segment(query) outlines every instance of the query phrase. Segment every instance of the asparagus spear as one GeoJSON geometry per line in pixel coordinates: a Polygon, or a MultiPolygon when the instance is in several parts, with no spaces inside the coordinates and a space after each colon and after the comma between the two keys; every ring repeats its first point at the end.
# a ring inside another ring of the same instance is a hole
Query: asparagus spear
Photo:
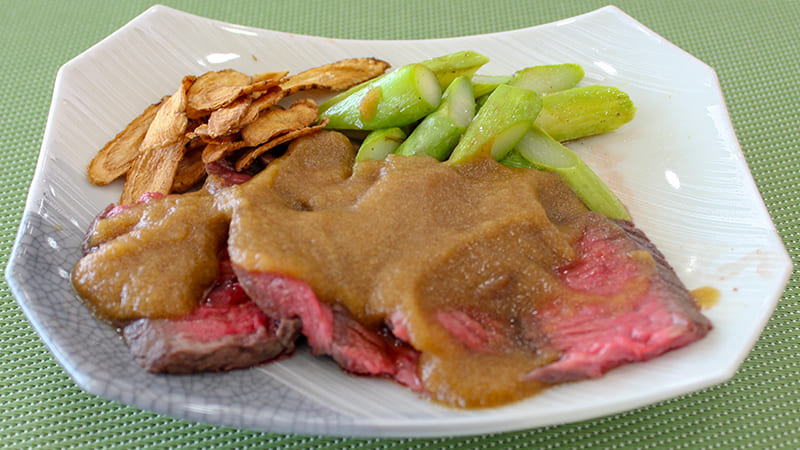
{"type": "Polygon", "coordinates": [[[500,84],[487,99],[465,131],[461,139],[450,156],[449,161],[454,164],[459,164],[476,158],[490,155],[497,160],[502,159],[517,143],[531,126],[541,107],[541,99],[538,94],[530,90],[500,84]]]}
{"type": "Polygon", "coordinates": [[[435,72],[443,89],[447,88],[451,82],[460,76],[464,75],[470,77],[482,66],[488,62],[489,58],[483,55],[473,51],[462,51],[434,58],[419,62],[435,72]]]}
{"type": "MultiPolygon", "coordinates": [[[[489,58],[472,51],[462,51],[421,61],[420,64],[424,65],[433,71],[439,80],[442,89],[445,90],[451,81],[461,75],[466,75],[471,76],[484,64],[489,61],[489,58]]],[[[387,72],[373,79],[355,86],[330,98],[320,106],[321,111],[327,109],[332,105],[341,102],[343,99],[353,95],[371,83],[377,82],[379,79],[387,76],[393,72],[387,72]]]]}
{"type": "Polygon", "coordinates": [[[599,212],[613,219],[632,220],[624,205],[603,181],[572,151],[550,136],[541,128],[534,124],[518,143],[513,153],[500,162],[513,167],[525,167],[526,160],[530,167],[555,172],[561,175],[564,180],[591,210],[599,212]]]}
{"type": "Polygon", "coordinates": [[[574,64],[557,64],[553,65],[543,65],[526,68],[516,72],[508,83],[513,86],[529,89],[541,94],[551,93],[572,88],[576,86],[584,77],[584,70],[580,65],[574,64]]]}
{"type": "Polygon", "coordinates": [[[378,160],[383,160],[387,155],[395,152],[395,151],[406,138],[406,132],[398,127],[394,127],[371,131],[360,145],[356,158],[356,162],[369,159],[378,160]]]}
{"type": "Polygon", "coordinates": [[[474,116],[475,112],[475,104],[471,82],[467,76],[463,75],[455,79],[445,91],[441,102],[437,110],[425,117],[421,123],[414,129],[410,135],[397,149],[395,153],[405,155],[427,154],[441,161],[447,159],[474,116]]]}
{"type": "Polygon", "coordinates": [[[477,74],[472,77],[473,92],[476,99],[487,96],[500,84],[506,84],[513,78],[508,75],[483,75],[477,74]]]}
{"type": "Polygon", "coordinates": [[[415,122],[434,110],[440,103],[442,93],[441,86],[435,73],[422,64],[410,64],[368,82],[359,88],[348,91],[336,101],[323,103],[320,108],[320,119],[329,119],[328,129],[357,129],[372,130],[395,127],[401,127],[415,122]]]}
{"type": "Polygon", "coordinates": [[[558,141],[563,141],[605,133],[615,130],[633,119],[636,109],[628,95],[624,92],[613,87],[598,86],[594,85],[569,89],[544,95],[542,99],[542,108],[535,122],[553,138],[558,141]]]}
{"type": "Polygon", "coordinates": [[[535,166],[531,162],[524,158],[516,147],[515,147],[502,159],[498,161],[504,165],[515,168],[526,169],[537,169],[542,170],[535,166]]]}
{"type": "Polygon", "coordinates": [[[583,78],[584,72],[581,66],[576,64],[557,64],[555,65],[545,65],[529,67],[518,71],[511,75],[483,75],[477,74],[473,76],[472,80],[475,97],[479,99],[490,93],[500,84],[509,84],[513,86],[532,90],[540,94],[549,93],[572,88],[583,78]]]}

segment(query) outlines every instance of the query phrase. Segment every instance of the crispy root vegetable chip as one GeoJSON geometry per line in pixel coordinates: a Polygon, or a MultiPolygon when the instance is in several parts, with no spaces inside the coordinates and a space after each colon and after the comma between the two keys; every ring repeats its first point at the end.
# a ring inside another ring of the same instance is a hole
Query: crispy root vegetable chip
{"type": "Polygon", "coordinates": [[[243,128],[256,120],[261,112],[262,111],[275,105],[282,99],[285,97],[286,93],[278,86],[274,86],[264,92],[262,92],[260,96],[251,102],[250,106],[241,119],[239,125],[239,129],[243,128]]]}
{"type": "Polygon", "coordinates": [[[207,72],[198,77],[191,75],[184,77],[180,87],[172,96],[164,97],[159,104],[150,106],[98,152],[87,168],[90,182],[102,186],[124,175],[126,179],[120,204],[132,204],[147,192],[166,194],[185,191],[196,186],[207,176],[209,164],[223,164],[237,170],[245,170],[257,159],[266,160],[269,150],[300,136],[312,133],[323,127],[327,122],[314,125],[319,119],[318,107],[312,99],[301,99],[286,109],[278,104],[283,98],[302,90],[313,89],[344,90],[382,74],[390,67],[388,63],[372,58],[352,58],[308,70],[290,77],[288,71],[258,73],[252,76],[230,69],[207,72]]]}
{"type": "Polygon", "coordinates": [[[257,83],[265,81],[274,82],[276,83],[284,81],[284,78],[288,75],[289,71],[282,71],[280,72],[264,72],[253,75],[252,79],[252,83],[257,83]]]}
{"type": "Polygon", "coordinates": [[[215,142],[221,137],[237,133],[244,127],[256,120],[261,111],[277,104],[285,95],[284,91],[278,86],[271,86],[266,92],[257,92],[258,96],[244,95],[227,106],[212,111],[208,118],[207,124],[202,124],[194,130],[194,134],[202,137],[208,142],[215,142]]]}
{"type": "Polygon", "coordinates": [[[187,91],[194,81],[194,77],[185,77],[181,85],[173,95],[161,104],[139,148],[139,153],[128,172],[120,202],[122,204],[134,204],[142,194],[151,192],[156,193],[168,194],[172,186],[178,165],[184,155],[189,138],[185,133],[188,123],[186,113],[187,91]]]}
{"type": "Polygon", "coordinates": [[[223,142],[213,142],[206,145],[202,152],[202,161],[206,164],[217,161],[244,147],[244,141],[225,141],[223,142]]]}
{"type": "Polygon", "coordinates": [[[113,181],[127,172],[138,154],[140,145],[161,104],[157,103],[149,106],[142,114],[129,123],[127,127],[101,149],[88,166],[88,176],[91,182],[96,185],[105,185],[113,181]]]}
{"type": "Polygon", "coordinates": [[[188,92],[187,114],[189,118],[201,118],[207,116],[213,111],[231,104],[243,95],[255,95],[268,90],[274,86],[278,86],[288,72],[276,72],[260,75],[257,81],[249,76],[231,69],[205,73],[199,77],[188,92]]]}
{"type": "Polygon", "coordinates": [[[146,150],[137,157],[127,177],[119,204],[134,204],[144,193],[157,193],[168,194],[171,190],[178,166],[186,151],[185,142],[181,140],[165,147],[154,147],[146,150]]]}
{"type": "Polygon", "coordinates": [[[251,94],[265,91],[274,86],[280,86],[280,83],[284,81],[288,71],[276,72],[259,74],[251,80],[251,84],[247,86],[243,89],[243,93],[247,94],[251,94]]]}
{"type": "Polygon", "coordinates": [[[390,67],[389,63],[373,58],[351,58],[310,69],[292,76],[280,85],[289,95],[302,90],[315,89],[344,90],[382,74],[390,67]]]}
{"type": "Polygon", "coordinates": [[[180,193],[185,192],[199,183],[206,175],[205,165],[202,160],[202,155],[204,147],[200,146],[188,149],[179,163],[177,168],[170,192],[175,193],[180,193]]]}
{"type": "Polygon", "coordinates": [[[239,130],[241,120],[248,110],[253,100],[249,95],[245,95],[226,106],[211,112],[208,121],[206,129],[207,133],[210,138],[215,138],[235,132],[239,130]]]}
{"type": "Polygon", "coordinates": [[[256,120],[241,130],[241,134],[246,147],[251,147],[260,145],[275,137],[310,125],[318,120],[318,108],[315,102],[309,99],[301,99],[285,110],[277,105],[262,112],[256,120]]]}
{"type": "Polygon", "coordinates": [[[325,119],[318,124],[295,130],[279,136],[265,143],[250,151],[238,159],[235,166],[236,171],[242,171],[247,169],[259,156],[281,144],[288,142],[297,138],[303,136],[322,130],[328,123],[328,119],[325,119]]]}
{"type": "Polygon", "coordinates": [[[141,143],[139,153],[152,148],[156,148],[168,146],[175,142],[183,139],[188,123],[186,112],[187,91],[194,81],[194,77],[185,77],[181,85],[175,93],[162,103],[157,112],[141,143]]]}
{"type": "Polygon", "coordinates": [[[190,118],[198,118],[206,116],[212,111],[230,103],[240,96],[245,86],[248,86],[251,82],[250,76],[231,69],[209,72],[199,76],[187,93],[187,113],[190,118]]]}

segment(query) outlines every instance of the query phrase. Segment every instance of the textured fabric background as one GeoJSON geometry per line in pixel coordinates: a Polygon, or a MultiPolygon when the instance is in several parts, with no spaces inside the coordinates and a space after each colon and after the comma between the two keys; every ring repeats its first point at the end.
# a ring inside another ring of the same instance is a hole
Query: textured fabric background
{"type": "MultiPolygon", "coordinates": [[[[212,447],[371,449],[417,448],[422,449],[635,447],[639,448],[690,447],[800,447],[800,394],[798,277],[796,270],[776,311],[749,357],[731,381],[703,391],[630,412],[581,423],[487,436],[432,439],[346,439],[260,433],[193,423],[145,412],[83,393],[57,364],[24,317],[3,279],[0,289],[0,446],[33,447],[171,446],[212,447]]],[[[760,191],[795,264],[800,256],[800,209],[797,198],[800,168],[798,132],[798,99],[800,95],[800,2],[791,0],[747,1],[619,1],[613,4],[717,70],[735,128],[760,191]]],[[[150,0],[94,1],[0,0],[0,212],[0,259],[5,267],[17,230],[45,126],[56,70],[62,65],[151,6],[150,0]]],[[[539,0],[409,1],[305,1],[237,0],[225,1],[163,1],[164,4],[189,12],[234,23],[291,32],[344,38],[383,39],[435,38],[510,30],[558,20],[604,6],[608,2],[588,0],[565,2],[539,0]]]]}

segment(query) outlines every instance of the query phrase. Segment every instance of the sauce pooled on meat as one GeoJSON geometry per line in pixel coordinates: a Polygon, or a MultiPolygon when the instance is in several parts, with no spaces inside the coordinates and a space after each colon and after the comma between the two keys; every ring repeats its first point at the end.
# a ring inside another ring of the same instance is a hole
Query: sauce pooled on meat
{"type": "Polygon", "coordinates": [[[343,305],[361,322],[376,328],[388,322],[421,353],[420,373],[427,391],[440,402],[469,407],[501,404],[532,394],[542,386],[535,382],[520,380],[525,373],[558,357],[524,324],[539,303],[549,301],[559,283],[556,269],[575,257],[574,245],[582,230],[563,221],[587,210],[556,175],[532,170],[511,169],[489,159],[456,168],[427,157],[390,156],[386,161],[364,161],[354,165],[354,150],[343,134],[321,133],[292,145],[291,153],[236,190],[231,202],[232,211],[229,250],[233,263],[251,272],[278,272],[307,282],[321,301],[343,305]]]}
{"type": "Polygon", "coordinates": [[[496,406],[528,397],[551,383],[599,376],[606,370],[627,362],[645,360],[703,337],[711,328],[660,253],[643,236],[590,211],[557,175],[528,169],[512,169],[487,158],[456,166],[424,156],[389,156],[386,160],[355,162],[355,148],[341,133],[324,131],[294,141],[285,154],[247,182],[232,187],[204,189],[194,193],[138,204],[94,223],[86,242],[91,251],[77,264],[72,278],[79,293],[99,316],[116,324],[140,318],[179,317],[192,311],[215,278],[221,252],[226,248],[237,274],[277,274],[306,284],[321,303],[344,311],[364,327],[350,329],[368,343],[388,330],[419,353],[418,366],[409,366],[422,382],[422,390],[437,402],[465,408],[496,406]]]}

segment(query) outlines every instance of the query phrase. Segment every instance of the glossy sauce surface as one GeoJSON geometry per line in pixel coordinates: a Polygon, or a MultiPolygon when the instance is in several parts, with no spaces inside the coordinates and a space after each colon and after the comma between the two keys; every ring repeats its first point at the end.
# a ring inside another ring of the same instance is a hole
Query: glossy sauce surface
{"type": "Polygon", "coordinates": [[[342,305],[360,322],[376,329],[387,326],[421,353],[419,373],[429,397],[445,404],[468,408],[496,406],[532,395],[543,387],[539,382],[521,380],[526,373],[559,357],[547,344],[547,330],[540,329],[535,318],[538,308],[565,294],[558,270],[576,258],[576,242],[582,237],[584,205],[556,175],[527,169],[512,169],[487,158],[456,167],[425,156],[390,156],[384,161],[354,162],[355,148],[341,133],[323,132],[293,142],[287,153],[246,183],[228,188],[204,190],[131,207],[93,225],[87,243],[94,250],[79,261],[73,273],[74,285],[96,314],[114,323],[142,317],[175,317],[191,312],[216,275],[218,254],[226,245],[233,263],[249,271],[282,273],[307,282],[321,301],[342,305]]]}
{"type": "Polygon", "coordinates": [[[702,286],[691,291],[690,293],[695,302],[700,309],[708,309],[716,305],[719,301],[721,297],[721,293],[718,289],[708,286],[702,286]]]}
{"type": "Polygon", "coordinates": [[[72,273],[73,285],[95,315],[112,324],[145,317],[156,318],[176,317],[192,312],[209,286],[217,276],[219,251],[224,247],[227,234],[228,219],[224,212],[214,206],[214,198],[204,190],[193,193],[167,197],[163,199],[135,205],[95,223],[89,232],[86,242],[91,251],[78,261],[72,273]]]}
{"type": "Polygon", "coordinates": [[[558,177],[534,170],[512,169],[486,159],[455,168],[426,157],[390,156],[385,162],[367,161],[354,164],[354,149],[341,134],[322,133],[292,145],[289,154],[237,189],[229,203],[232,213],[229,250],[234,263],[250,271],[277,272],[306,281],[322,301],[344,305],[357,319],[374,327],[400,324],[410,343],[422,352],[420,372],[426,389],[435,400],[462,407],[494,406],[527,396],[542,388],[536,383],[519,380],[525,373],[557,357],[527,324],[538,303],[550,301],[559,282],[556,268],[575,258],[574,245],[583,229],[571,219],[586,209],[558,177]]]}

